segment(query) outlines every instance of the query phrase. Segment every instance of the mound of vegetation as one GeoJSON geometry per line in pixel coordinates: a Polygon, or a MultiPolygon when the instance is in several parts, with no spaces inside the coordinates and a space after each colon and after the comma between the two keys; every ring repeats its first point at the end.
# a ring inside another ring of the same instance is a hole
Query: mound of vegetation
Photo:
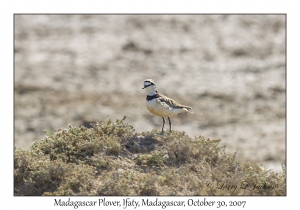
{"type": "Polygon", "coordinates": [[[261,165],[253,162],[239,162],[234,155],[226,154],[225,146],[219,146],[220,139],[211,139],[201,136],[191,138],[183,132],[174,131],[162,133],[156,130],[149,132],[135,133],[133,127],[122,120],[111,121],[110,119],[92,124],[92,128],[69,126],[69,129],[58,130],[54,133],[47,131],[45,139],[36,141],[29,152],[15,147],[14,162],[14,195],[69,195],[190,195],[286,195],[286,178],[284,165],[282,174],[276,173],[263,169],[261,165]]]}

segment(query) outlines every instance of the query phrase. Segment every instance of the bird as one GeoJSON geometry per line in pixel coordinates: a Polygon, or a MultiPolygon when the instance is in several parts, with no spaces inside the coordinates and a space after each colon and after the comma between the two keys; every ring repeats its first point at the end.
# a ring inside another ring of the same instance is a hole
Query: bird
{"type": "Polygon", "coordinates": [[[192,108],[188,106],[182,105],[174,100],[162,94],[156,90],[156,86],[153,80],[151,79],[146,79],[144,82],[144,87],[141,89],[145,89],[147,94],[146,99],[146,105],[148,110],[153,114],[162,117],[163,121],[162,129],[162,133],[164,133],[164,127],[165,121],[164,117],[167,117],[169,121],[169,125],[170,131],[171,133],[171,122],[170,117],[172,117],[182,112],[188,112],[194,114],[191,112],[192,108]]]}

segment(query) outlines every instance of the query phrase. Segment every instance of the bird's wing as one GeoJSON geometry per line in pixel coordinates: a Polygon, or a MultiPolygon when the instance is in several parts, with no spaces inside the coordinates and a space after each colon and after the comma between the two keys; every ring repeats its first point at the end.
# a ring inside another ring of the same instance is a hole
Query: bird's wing
{"type": "Polygon", "coordinates": [[[178,103],[172,99],[160,93],[158,93],[159,97],[158,97],[157,101],[163,105],[164,107],[169,109],[176,108],[174,109],[179,108],[177,109],[185,108],[189,111],[193,108],[186,106],[185,106],[178,103]]]}

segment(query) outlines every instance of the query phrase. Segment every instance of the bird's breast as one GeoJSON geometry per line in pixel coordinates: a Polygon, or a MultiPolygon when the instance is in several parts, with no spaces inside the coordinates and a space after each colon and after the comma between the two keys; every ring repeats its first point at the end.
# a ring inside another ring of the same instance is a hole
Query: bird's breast
{"type": "Polygon", "coordinates": [[[183,110],[176,109],[172,109],[171,107],[164,105],[163,105],[156,100],[158,99],[153,99],[149,101],[146,101],[147,109],[153,114],[163,117],[169,117],[174,116],[181,112],[183,110]]]}

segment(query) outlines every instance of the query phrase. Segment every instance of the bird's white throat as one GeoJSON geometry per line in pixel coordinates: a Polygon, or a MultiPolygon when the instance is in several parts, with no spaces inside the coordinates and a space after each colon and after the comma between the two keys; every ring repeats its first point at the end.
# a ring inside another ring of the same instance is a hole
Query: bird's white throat
{"type": "Polygon", "coordinates": [[[145,88],[147,95],[150,95],[151,96],[156,94],[157,92],[156,90],[156,86],[154,85],[152,85],[150,86],[146,88],[145,88]]]}

